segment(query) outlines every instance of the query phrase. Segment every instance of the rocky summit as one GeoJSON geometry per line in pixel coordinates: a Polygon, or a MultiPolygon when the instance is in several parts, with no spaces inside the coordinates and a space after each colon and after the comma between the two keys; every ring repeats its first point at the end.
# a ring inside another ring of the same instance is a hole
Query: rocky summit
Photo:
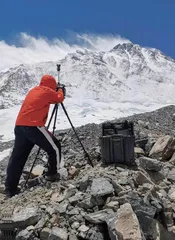
{"type": "MultiPolygon", "coordinates": [[[[152,112],[130,116],[127,120],[133,121],[134,125],[135,139],[135,166],[129,166],[120,164],[114,165],[104,165],[101,158],[101,151],[99,139],[102,133],[101,125],[93,124],[89,124],[75,129],[94,163],[94,167],[89,165],[82,149],[72,129],[56,132],[56,136],[61,140],[62,146],[62,152],[64,159],[64,166],[59,170],[60,176],[60,180],[54,183],[46,182],[42,176],[42,174],[47,158],[44,152],[41,152],[32,173],[27,188],[19,194],[7,200],[4,195],[0,193],[0,229],[4,229],[4,221],[11,221],[16,230],[16,239],[21,240],[29,239],[32,240],[56,240],[133,240],[175,240],[175,138],[174,134],[175,124],[175,106],[168,106],[152,112]]],[[[23,186],[28,172],[34,160],[37,150],[36,146],[31,154],[28,161],[20,181],[20,185],[23,186]]],[[[2,185],[4,181],[7,159],[4,159],[0,164],[0,175],[2,185]]],[[[12,146],[13,141],[6,146],[12,146]]],[[[116,120],[121,122],[124,118],[116,120]]]]}

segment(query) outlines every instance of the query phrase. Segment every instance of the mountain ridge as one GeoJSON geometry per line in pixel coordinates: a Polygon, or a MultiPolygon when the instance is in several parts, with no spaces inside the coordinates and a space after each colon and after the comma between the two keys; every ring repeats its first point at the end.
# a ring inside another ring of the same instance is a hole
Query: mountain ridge
{"type": "MultiPolygon", "coordinates": [[[[175,86],[174,84],[175,60],[165,55],[158,49],[144,48],[137,44],[129,43],[115,45],[110,51],[104,51],[94,52],[86,49],[82,50],[77,50],[76,53],[70,53],[65,58],[60,61],[61,65],[61,72],[60,74],[61,80],[67,87],[67,97],[71,98],[75,96],[80,98],[91,99],[101,102],[121,102],[128,101],[142,103],[145,101],[167,104],[169,102],[173,102],[175,86]]],[[[21,64],[14,68],[10,68],[5,71],[0,71],[0,95],[3,100],[4,106],[6,108],[15,104],[20,104],[28,90],[39,83],[40,78],[45,74],[51,74],[57,78],[56,66],[57,62],[48,61],[34,64],[21,64]]]]}

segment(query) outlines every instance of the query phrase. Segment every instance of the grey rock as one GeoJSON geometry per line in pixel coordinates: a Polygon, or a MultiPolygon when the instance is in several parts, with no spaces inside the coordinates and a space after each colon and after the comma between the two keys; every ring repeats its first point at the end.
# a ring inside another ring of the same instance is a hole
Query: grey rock
{"type": "Polygon", "coordinates": [[[40,229],[44,227],[48,219],[47,217],[42,217],[35,226],[35,229],[40,229]]]}
{"type": "Polygon", "coordinates": [[[100,231],[96,228],[91,228],[87,233],[86,238],[90,240],[105,240],[104,235],[100,232],[102,231],[100,231]]]}
{"type": "Polygon", "coordinates": [[[170,170],[167,176],[167,178],[170,182],[175,183],[175,169],[173,168],[174,169],[170,170]]]}
{"type": "Polygon", "coordinates": [[[79,209],[77,208],[74,208],[70,211],[66,213],[69,215],[79,215],[79,209]]]}
{"type": "Polygon", "coordinates": [[[81,225],[78,230],[78,231],[83,232],[87,232],[89,229],[89,227],[85,225],[81,225]]]}
{"type": "Polygon", "coordinates": [[[148,155],[151,150],[156,141],[156,139],[152,137],[148,137],[148,141],[145,146],[145,151],[148,155]]]}
{"type": "Polygon", "coordinates": [[[48,240],[67,240],[68,238],[68,234],[66,230],[62,228],[54,227],[53,227],[49,236],[48,240]]]}
{"type": "Polygon", "coordinates": [[[70,225],[74,224],[72,223],[79,221],[77,222],[81,223],[85,220],[84,219],[81,215],[74,215],[68,218],[68,220],[70,225]]]}
{"type": "Polygon", "coordinates": [[[156,208],[149,203],[145,203],[141,197],[139,197],[138,193],[134,192],[132,192],[128,193],[125,197],[125,203],[127,202],[131,204],[132,207],[138,218],[139,219],[140,215],[142,218],[142,215],[147,216],[153,218],[154,218],[154,217],[156,213],[156,208]]]}
{"type": "Polygon", "coordinates": [[[103,198],[101,197],[89,196],[85,198],[83,200],[77,204],[77,206],[87,210],[87,209],[91,209],[95,207],[96,206],[103,206],[105,202],[103,198]]]}
{"type": "Polygon", "coordinates": [[[165,239],[170,240],[174,240],[175,238],[175,233],[169,232],[164,228],[160,222],[155,219],[151,218],[150,218],[147,216],[143,217],[143,218],[141,222],[140,223],[141,227],[146,238],[147,239],[151,239],[156,240],[158,239],[163,240],[165,239]]]}
{"type": "Polygon", "coordinates": [[[123,185],[128,185],[129,172],[125,170],[125,171],[120,172],[117,177],[118,177],[118,184],[123,185]]]}
{"type": "Polygon", "coordinates": [[[14,226],[16,226],[18,228],[26,228],[27,226],[34,225],[40,220],[41,213],[37,207],[24,207],[18,211],[14,211],[14,213],[11,220],[14,222],[14,226]]]}
{"type": "Polygon", "coordinates": [[[77,204],[77,206],[81,207],[82,208],[88,210],[86,209],[90,209],[94,207],[95,205],[96,204],[92,201],[92,197],[90,196],[87,197],[82,200],[82,201],[77,204]]]}
{"type": "Polygon", "coordinates": [[[51,232],[51,229],[46,227],[45,228],[44,227],[40,233],[40,239],[43,240],[48,240],[49,236],[51,232]]]}
{"type": "Polygon", "coordinates": [[[111,184],[112,183],[116,196],[117,195],[120,193],[120,192],[126,190],[116,181],[118,180],[112,180],[111,184]]]}
{"type": "Polygon", "coordinates": [[[139,167],[141,167],[146,170],[155,171],[160,171],[162,167],[162,163],[159,161],[155,159],[153,159],[146,157],[141,157],[137,159],[136,162],[139,167]]]}
{"type": "Polygon", "coordinates": [[[108,203],[104,206],[104,209],[112,209],[115,213],[119,208],[119,202],[117,201],[112,201],[108,203]]]}
{"type": "Polygon", "coordinates": [[[31,233],[33,232],[31,232],[26,229],[21,231],[20,231],[17,235],[15,239],[20,240],[30,240],[31,239],[33,234],[31,233]]]}
{"type": "Polygon", "coordinates": [[[104,223],[109,216],[109,215],[114,213],[112,209],[104,209],[106,210],[97,211],[99,212],[92,213],[85,215],[85,219],[91,223],[100,224],[100,223],[104,223]]]}
{"type": "Polygon", "coordinates": [[[48,212],[51,217],[56,211],[55,209],[49,206],[47,206],[46,210],[47,214],[48,212]]]}
{"type": "Polygon", "coordinates": [[[148,183],[154,185],[154,184],[151,180],[149,176],[148,176],[144,173],[141,171],[139,171],[135,173],[134,180],[136,185],[141,185],[145,183],[148,183]]]}
{"type": "Polygon", "coordinates": [[[112,185],[109,181],[104,178],[96,178],[98,179],[94,179],[92,183],[91,190],[91,194],[96,197],[97,195],[97,197],[101,196],[105,196],[113,193],[114,191],[114,189],[112,185]]]}
{"type": "Polygon", "coordinates": [[[66,213],[69,202],[66,200],[62,202],[58,205],[58,212],[61,214],[65,214],[66,213]]]}
{"type": "Polygon", "coordinates": [[[83,199],[84,195],[85,194],[81,192],[77,192],[75,195],[69,198],[69,202],[72,204],[76,204],[81,200],[83,199]]]}
{"type": "Polygon", "coordinates": [[[80,223],[78,222],[74,222],[71,226],[72,229],[78,229],[80,225],[80,223]]]}
{"type": "Polygon", "coordinates": [[[170,201],[166,199],[164,199],[163,203],[164,217],[164,221],[166,225],[167,230],[168,229],[171,229],[172,228],[174,224],[173,213],[173,209],[172,205],[170,201]]]}
{"type": "Polygon", "coordinates": [[[89,179],[87,175],[86,175],[81,179],[79,181],[79,187],[80,191],[84,192],[85,191],[87,190],[88,186],[90,183],[89,179]]]}
{"type": "Polygon", "coordinates": [[[73,233],[72,232],[69,236],[69,240],[78,240],[77,236],[73,233]]]}

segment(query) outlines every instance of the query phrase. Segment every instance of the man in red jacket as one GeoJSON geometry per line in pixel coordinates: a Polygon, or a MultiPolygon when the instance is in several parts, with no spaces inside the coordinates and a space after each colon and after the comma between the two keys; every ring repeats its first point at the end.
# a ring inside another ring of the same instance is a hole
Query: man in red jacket
{"type": "Polygon", "coordinates": [[[57,163],[60,163],[60,153],[58,147],[56,143],[56,138],[49,133],[45,126],[47,120],[50,104],[61,103],[64,101],[64,95],[63,91],[57,84],[55,78],[49,75],[44,75],[41,79],[39,86],[37,86],[30,90],[25,99],[18,114],[15,125],[14,134],[15,132],[15,140],[13,150],[7,168],[7,174],[5,184],[5,193],[11,197],[18,193],[18,184],[24,167],[28,157],[31,151],[35,144],[39,146],[42,149],[47,152],[48,156],[48,170],[45,176],[46,180],[52,181],[56,180],[58,176],[57,171],[57,163]]]}

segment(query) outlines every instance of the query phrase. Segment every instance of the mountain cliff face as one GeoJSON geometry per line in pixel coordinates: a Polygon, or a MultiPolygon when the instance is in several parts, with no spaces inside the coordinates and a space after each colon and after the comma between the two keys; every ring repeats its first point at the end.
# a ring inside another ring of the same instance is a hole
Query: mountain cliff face
{"type": "MultiPolygon", "coordinates": [[[[85,49],[84,51],[77,51],[76,53],[68,54],[61,62],[61,70],[60,77],[62,83],[66,84],[67,88],[67,98],[92,99],[101,102],[111,103],[112,102],[128,102],[142,104],[148,102],[165,104],[174,102],[175,83],[175,62],[173,59],[169,58],[157,49],[143,48],[138,45],[130,43],[124,43],[116,46],[108,52],[92,52],[85,49]]],[[[29,89],[38,84],[43,74],[53,74],[57,79],[56,62],[42,62],[42,63],[30,65],[20,65],[15,68],[11,68],[0,72],[0,91],[1,103],[5,108],[9,106],[20,104],[29,89]]]]}

